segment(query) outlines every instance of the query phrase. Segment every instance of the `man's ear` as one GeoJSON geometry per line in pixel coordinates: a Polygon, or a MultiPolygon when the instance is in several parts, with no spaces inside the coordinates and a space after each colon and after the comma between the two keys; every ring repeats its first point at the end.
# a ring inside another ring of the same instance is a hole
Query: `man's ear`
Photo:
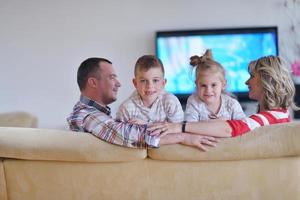
{"type": "Polygon", "coordinates": [[[98,80],[97,79],[93,77],[89,77],[87,81],[88,86],[92,88],[96,88],[97,86],[97,82],[98,80]]]}
{"type": "Polygon", "coordinates": [[[132,79],[132,82],[135,88],[137,88],[137,81],[134,77],[134,79],[132,79]]]}

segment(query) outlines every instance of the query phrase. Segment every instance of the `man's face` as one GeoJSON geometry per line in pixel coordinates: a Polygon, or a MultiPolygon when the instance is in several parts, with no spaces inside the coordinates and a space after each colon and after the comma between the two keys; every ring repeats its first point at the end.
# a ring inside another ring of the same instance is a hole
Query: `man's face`
{"type": "Polygon", "coordinates": [[[106,62],[100,62],[99,64],[100,70],[100,74],[98,80],[97,88],[98,92],[98,99],[99,103],[106,105],[107,105],[115,101],[116,101],[117,97],[118,89],[121,85],[119,81],[117,80],[117,76],[112,65],[106,62]]]}

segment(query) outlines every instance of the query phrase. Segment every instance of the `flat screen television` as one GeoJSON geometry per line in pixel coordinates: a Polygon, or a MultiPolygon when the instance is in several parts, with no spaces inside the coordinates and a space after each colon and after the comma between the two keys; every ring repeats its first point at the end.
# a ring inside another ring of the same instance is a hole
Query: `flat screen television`
{"type": "Polygon", "coordinates": [[[156,55],[163,62],[165,69],[165,76],[167,80],[166,90],[176,95],[184,105],[189,95],[195,91],[195,76],[189,62],[189,58],[194,55],[202,55],[206,49],[211,49],[215,60],[219,62],[225,69],[226,73],[227,86],[226,90],[236,95],[239,100],[244,101],[248,101],[248,88],[245,82],[249,78],[248,67],[249,62],[263,56],[272,55],[278,55],[278,40],[277,27],[249,27],[245,28],[210,29],[200,30],[168,31],[160,31],[156,32],[156,55]]]}

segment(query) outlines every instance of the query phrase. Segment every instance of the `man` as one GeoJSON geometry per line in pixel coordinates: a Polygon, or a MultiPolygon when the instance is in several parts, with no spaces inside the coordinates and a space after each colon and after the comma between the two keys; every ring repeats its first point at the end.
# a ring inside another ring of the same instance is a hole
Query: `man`
{"type": "Polygon", "coordinates": [[[108,105],[116,100],[118,90],[121,85],[113,68],[112,64],[109,60],[102,58],[89,58],[80,64],[77,75],[77,81],[81,92],[80,101],[74,106],[73,111],[67,120],[69,124],[70,129],[74,131],[88,132],[103,140],[113,144],[129,147],[136,148],[159,147],[160,145],[167,144],[180,143],[197,147],[205,151],[205,147],[201,144],[215,146],[216,138],[198,135],[193,135],[185,133],[169,134],[163,137],[155,136],[151,136],[149,131],[147,131],[147,125],[139,125],[117,121],[110,116],[110,109],[108,105]]]}

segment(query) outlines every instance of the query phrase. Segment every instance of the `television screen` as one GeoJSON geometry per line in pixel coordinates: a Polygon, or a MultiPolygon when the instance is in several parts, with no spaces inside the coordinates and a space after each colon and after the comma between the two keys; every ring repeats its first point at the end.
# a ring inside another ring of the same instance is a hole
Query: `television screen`
{"type": "Polygon", "coordinates": [[[189,95],[195,91],[195,76],[189,63],[189,58],[194,55],[202,55],[206,49],[212,49],[214,59],[220,63],[226,69],[227,91],[233,93],[241,100],[247,99],[248,88],[245,82],[249,78],[248,67],[249,62],[263,56],[272,55],[278,55],[278,50],[277,27],[257,27],[255,28],[242,28],[220,29],[200,30],[178,31],[160,31],[156,33],[156,55],[163,62],[165,69],[165,76],[167,80],[166,90],[176,95],[182,102],[186,100],[189,95]]]}

